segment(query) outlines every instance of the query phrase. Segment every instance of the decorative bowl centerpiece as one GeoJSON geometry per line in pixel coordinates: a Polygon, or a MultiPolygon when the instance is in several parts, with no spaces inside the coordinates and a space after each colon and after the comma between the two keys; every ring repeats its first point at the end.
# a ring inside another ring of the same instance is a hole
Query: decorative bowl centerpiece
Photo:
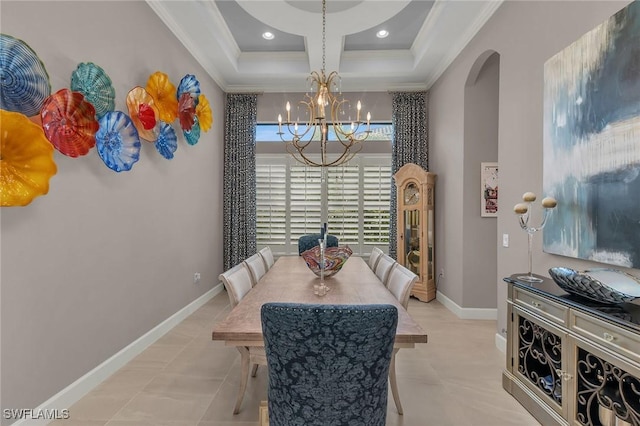
{"type": "MultiPolygon", "coordinates": [[[[339,272],[347,260],[352,255],[352,251],[347,245],[342,247],[328,247],[324,249],[325,264],[324,279],[332,276],[339,272]]],[[[303,252],[301,255],[309,268],[316,276],[321,277],[321,253],[320,246],[316,246],[303,252]]]]}
{"type": "Polygon", "coordinates": [[[615,269],[597,268],[579,272],[569,268],[563,267],[554,267],[549,269],[549,274],[553,279],[563,290],[592,300],[598,302],[608,304],[616,304],[628,302],[640,297],[640,281],[637,277],[615,269]]]}

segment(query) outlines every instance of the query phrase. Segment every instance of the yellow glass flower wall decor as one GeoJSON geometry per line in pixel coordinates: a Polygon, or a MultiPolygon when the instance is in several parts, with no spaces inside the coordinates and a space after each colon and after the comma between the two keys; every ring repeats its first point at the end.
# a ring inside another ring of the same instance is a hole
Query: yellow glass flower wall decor
{"type": "Polygon", "coordinates": [[[159,119],[167,123],[171,123],[177,118],[178,112],[178,101],[176,97],[176,88],[171,82],[167,74],[158,71],[149,76],[147,83],[146,90],[153,98],[159,114],[159,119]]]}
{"type": "Polygon", "coordinates": [[[205,95],[201,94],[198,99],[198,103],[196,107],[196,115],[200,124],[201,131],[207,132],[211,128],[213,121],[212,115],[212,111],[209,103],[205,95]]]}
{"type": "Polygon", "coordinates": [[[43,129],[21,113],[0,110],[0,122],[2,126],[0,132],[0,206],[26,206],[37,196],[47,194],[49,189],[49,180],[57,171],[57,167],[54,161],[54,148],[44,135],[43,129]]]}

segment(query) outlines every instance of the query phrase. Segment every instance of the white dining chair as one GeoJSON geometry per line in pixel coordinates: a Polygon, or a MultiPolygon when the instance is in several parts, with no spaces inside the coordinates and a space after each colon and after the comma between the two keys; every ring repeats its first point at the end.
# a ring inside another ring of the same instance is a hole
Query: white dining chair
{"type": "MultiPolygon", "coordinates": [[[[251,291],[253,284],[251,274],[245,262],[244,261],[219,275],[219,278],[223,283],[228,293],[231,307],[233,308],[251,291]]],[[[251,377],[255,377],[257,371],[258,365],[267,365],[266,355],[263,347],[238,347],[238,351],[248,353],[248,356],[242,357],[240,387],[238,393],[236,402],[233,413],[238,414],[246,388],[249,372],[249,366],[252,365],[251,377]]],[[[262,263],[262,258],[257,259],[262,263]]]]}
{"type": "Polygon", "coordinates": [[[368,260],[368,264],[371,269],[375,271],[375,268],[380,256],[385,253],[378,247],[373,247],[373,248],[370,255],[368,260]]]}
{"type": "Polygon", "coordinates": [[[383,253],[384,254],[380,255],[375,267],[374,271],[376,275],[385,286],[389,285],[388,284],[388,278],[392,270],[397,262],[393,258],[388,255],[383,253]]]}
{"type": "Polygon", "coordinates": [[[388,279],[387,287],[389,290],[405,309],[407,308],[410,294],[413,285],[418,278],[418,276],[406,267],[398,263],[395,266],[390,273],[388,279]]]}
{"type": "MultiPolygon", "coordinates": [[[[413,285],[418,278],[417,275],[401,264],[396,264],[391,271],[389,275],[387,288],[405,309],[407,309],[410,295],[413,285]]],[[[395,363],[396,355],[400,348],[394,348],[392,355],[389,373],[389,377],[390,385],[395,404],[399,414],[403,414],[403,411],[399,395],[395,369],[395,363]]]]}
{"type": "Polygon", "coordinates": [[[252,282],[252,286],[255,286],[262,276],[266,273],[267,269],[264,261],[262,257],[258,252],[245,260],[244,262],[248,269],[251,275],[252,282]]]}
{"type": "Polygon", "coordinates": [[[219,280],[222,281],[228,294],[230,302],[231,308],[234,308],[239,302],[252,288],[252,280],[250,272],[244,262],[242,262],[219,275],[219,280]]]}
{"type": "Polygon", "coordinates": [[[275,262],[273,254],[271,248],[269,246],[262,248],[258,253],[262,258],[265,264],[266,269],[267,271],[272,267],[275,262]]]}

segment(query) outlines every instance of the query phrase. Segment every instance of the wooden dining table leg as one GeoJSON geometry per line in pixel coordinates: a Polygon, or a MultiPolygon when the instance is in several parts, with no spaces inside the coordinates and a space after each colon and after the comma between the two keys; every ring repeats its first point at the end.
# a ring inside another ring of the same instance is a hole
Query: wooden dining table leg
{"type": "Polygon", "coordinates": [[[241,355],[241,376],[240,385],[239,389],[236,403],[234,409],[233,414],[238,414],[246,388],[248,379],[250,359],[249,348],[242,346],[236,346],[241,355]]]}
{"type": "Polygon", "coordinates": [[[396,377],[395,364],[396,355],[400,348],[394,348],[393,351],[390,364],[389,375],[391,389],[394,400],[397,410],[400,415],[403,415],[403,410],[400,399],[398,389],[396,377]]]}

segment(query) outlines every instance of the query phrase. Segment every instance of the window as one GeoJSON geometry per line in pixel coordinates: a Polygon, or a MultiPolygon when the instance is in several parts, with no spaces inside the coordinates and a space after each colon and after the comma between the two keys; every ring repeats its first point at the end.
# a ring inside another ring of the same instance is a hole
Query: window
{"type": "MultiPolygon", "coordinates": [[[[367,143],[376,142],[390,142],[392,137],[393,127],[391,122],[383,122],[381,123],[371,123],[369,128],[371,132],[367,138],[367,143]]],[[[278,135],[279,128],[278,124],[266,123],[259,123],[256,127],[256,142],[270,142],[283,143],[278,135]]],[[[330,127],[329,131],[328,140],[335,141],[336,139],[335,135],[330,127]]],[[[286,130],[283,125],[283,129],[286,133],[286,130]]]]}
{"type": "Polygon", "coordinates": [[[257,248],[269,245],[277,254],[297,254],[297,241],[302,234],[319,233],[321,223],[328,222],[329,233],[338,237],[341,245],[348,244],[356,254],[368,254],[374,245],[384,248],[388,246],[389,232],[391,170],[391,154],[359,154],[345,166],[324,169],[311,167],[304,166],[288,155],[256,154],[257,201],[257,248]]]}

